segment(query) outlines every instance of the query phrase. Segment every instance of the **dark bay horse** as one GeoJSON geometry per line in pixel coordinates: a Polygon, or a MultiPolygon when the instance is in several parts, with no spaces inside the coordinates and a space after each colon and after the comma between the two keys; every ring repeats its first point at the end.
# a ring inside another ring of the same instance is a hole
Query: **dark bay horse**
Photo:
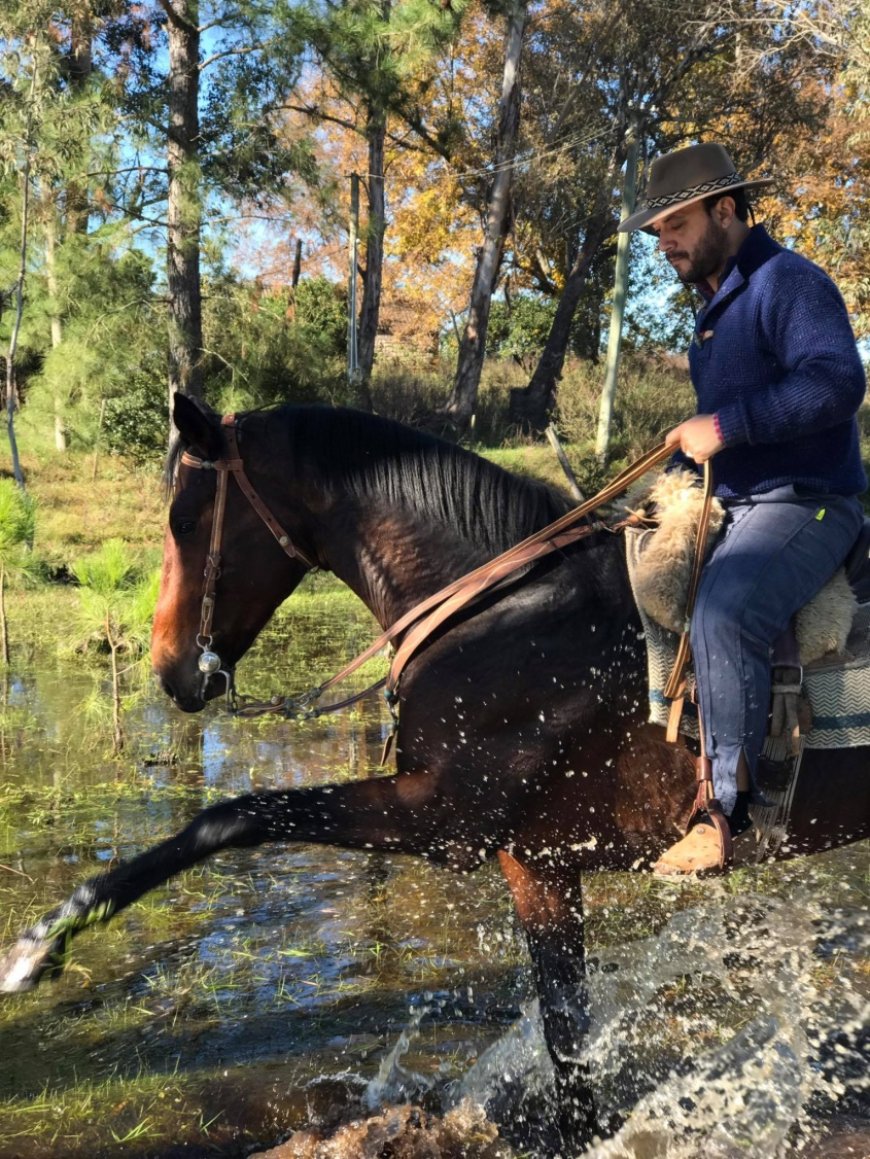
{"type": "MultiPolygon", "coordinates": [[[[289,840],[412,854],[464,872],[498,856],[527,937],[549,1047],[563,1091],[564,1132],[583,1131],[593,1117],[579,1055],[587,1022],[580,873],[587,869],[642,867],[678,835],[694,793],[693,758],[686,746],[666,744],[661,730],[648,724],[644,646],[619,537],[600,530],[516,574],[442,627],[409,662],[401,679],[395,773],[355,783],[249,794],[205,809],[183,832],[82,885],[24,935],[0,965],[0,988],[25,990],[60,961],[71,937],[86,926],[110,917],[165,880],[221,849],[289,840]]],[[[246,475],[297,554],[289,554],[231,479],[224,514],[216,513],[216,471],[202,468],[233,453],[218,415],[177,395],[174,416],[181,440],[171,463],[174,488],[152,644],[153,667],[165,691],[185,712],[196,712],[223,690],[222,680],[204,677],[197,665],[206,643],[231,673],[274,611],[314,566],[334,572],[364,601],[385,628],[424,598],[567,512],[570,503],[552,489],[513,476],[469,452],[385,420],[346,410],[292,407],[239,415],[233,425],[246,475]],[[222,525],[221,557],[203,641],[203,575],[217,517],[222,525]]],[[[848,751],[804,774],[794,805],[788,853],[811,852],[868,835],[867,748],[848,751]]]]}

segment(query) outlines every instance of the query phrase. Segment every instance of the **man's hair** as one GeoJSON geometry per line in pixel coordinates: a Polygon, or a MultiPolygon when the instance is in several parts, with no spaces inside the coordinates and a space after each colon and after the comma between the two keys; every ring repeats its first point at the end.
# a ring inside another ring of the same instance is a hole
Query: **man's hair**
{"type": "Polygon", "coordinates": [[[713,207],[724,197],[730,197],[734,200],[736,217],[742,222],[747,223],[752,212],[745,188],[739,188],[734,190],[721,192],[710,195],[702,201],[708,215],[712,214],[713,207]]]}

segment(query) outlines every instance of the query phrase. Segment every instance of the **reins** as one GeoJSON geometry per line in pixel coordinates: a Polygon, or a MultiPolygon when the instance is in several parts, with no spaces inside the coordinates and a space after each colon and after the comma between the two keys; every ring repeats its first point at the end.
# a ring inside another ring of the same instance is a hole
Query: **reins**
{"type": "MultiPolygon", "coordinates": [[[[246,475],[237,442],[234,414],[221,419],[230,454],[212,462],[184,452],[180,462],[195,468],[216,470],[217,483],[214,512],[205,574],[197,646],[202,650],[197,664],[203,678],[203,691],[214,674],[225,677],[227,702],[235,715],[246,717],[270,714],[299,719],[312,718],[350,706],[379,688],[384,688],[394,727],[386,739],[381,763],[385,763],[397,720],[396,707],[400,678],[409,660],[442,624],[482,595],[532,563],[601,529],[615,532],[633,521],[629,518],[613,526],[587,516],[626,490],[633,482],[672,454],[673,445],[662,443],[630,465],[599,492],[541,530],[415,605],[342,669],[323,684],[295,698],[277,696],[266,702],[236,696],[232,672],[212,649],[212,627],[229,476],[233,476],[250,504],[289,558],[298,558],[310,569],[317,564],[296,545],[259,496],[246,475]],[[387,677],[344,699],[318,708],[317,703],[325,692],[355,672],[372,656],[407,631],[394,653],[387,677]]],[[[674,742],[686,693],[685,668],[690,655],[689,626],[704,562],[712,497],[712,474],[709,462],[704,464],[704,501],[698,529],[683,631],[675,663],[664,693],[673,700],[667,739],[674,742]]],[[[713,791],[711,763],[704,746],[704,730],[700,726],[701,752],[696,762],[697,790],[690,821],[704,814],[720,832],[724,864],[731,856],[730,828],[713,791]]]]}
{"type": "MultiPolygon", "coordinates": [[[[617,530],[598,520],[576,526],[596,509],[620,494],[637,479],[671,454],[673,448],[662,443],[625,469],[594,496],[492,560],[471,571],[414,606],[328,681],[295,698],[276,696],[266,702],[235,696],[231,674],[221,667],[220,658],[212,651],[210,630],[222,530],[212,530],[214,550],[210,550],[203,601],[202,623],[197,642],[204,650],[198,662],[206,680],[214,673],[222,673],[227,680],[227,695],[235,715],[250,717],[269,713],[291,718],[311,718],[345,708],[382,687],[392,711],[401,675],[410,659],[428,638],[448,619],[516,572],[555,551],[564,548],[598,530],[617,530]],[[387,677],[337,703],[315,707],[325,692],[347,678],[380,650],[410,628],[396,649],[387,677]],[[212,564],[212,553],[218,562],[212,564]]],[[[285,551],[313,567],[313,562],[293,544],[245,477],[232,425],[233,415],[222,420],[228,436],[232,458],[211,463],[185,454],[181,460],[191,466],[214,467],[223,486],[224,500],[216,500],[215,522],[223,518],[227,475],[232,473],[256,511],[263,518],[285,551]]]]}

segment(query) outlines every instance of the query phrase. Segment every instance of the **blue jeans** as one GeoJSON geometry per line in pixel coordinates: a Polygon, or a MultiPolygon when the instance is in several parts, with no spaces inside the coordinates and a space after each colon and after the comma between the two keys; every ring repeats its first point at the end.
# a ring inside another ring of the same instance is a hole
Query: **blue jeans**
{"type": "Polygon", "coordinates": [[[714,789],[726,815],[732,813],[736,800],[738,762],[743,751],[752,781],[767,729],[771,679],[770,658],[772,645],[787,627],[793,615],[819,591],[843,562],[862,525],[863,513],[857,497],[800,495],[793,487],[783,487],[769,493],[726,504],[727,515],[723,533],[715,545],[702,574],[690,631],[699,705],[704,728],[707,754],[712,760],[714,789]]]}

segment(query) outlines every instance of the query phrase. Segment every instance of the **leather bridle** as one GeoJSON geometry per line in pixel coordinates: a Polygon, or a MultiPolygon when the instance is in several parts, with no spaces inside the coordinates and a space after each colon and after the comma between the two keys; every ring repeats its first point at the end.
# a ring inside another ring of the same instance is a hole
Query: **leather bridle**
{"type": "Polygon", "coordinates": [[[288,557],[301,560],[310,570],[318,566],[292,539],[259,496],[245,473],[243,461],[238,449],[236,415],[230,414],[222,417],[221,423],[228,447],[227,456],[213,460],[203,459],[184,450],[180,460],[186,466],[216,472],[216,492],[209,547],[205,570],[199,630],[195,641],[201,652],[196,665],[203,678],[203,695],[212,676],[219,675],[225,678],[227,700],[232,703],[234,695],[234,681],[232,671],[225,667],[219,655],[212,650],[212,629],[217,581],[220,575],[221,553],[229,476],[233,477],[246,498],[288,557]]]}

